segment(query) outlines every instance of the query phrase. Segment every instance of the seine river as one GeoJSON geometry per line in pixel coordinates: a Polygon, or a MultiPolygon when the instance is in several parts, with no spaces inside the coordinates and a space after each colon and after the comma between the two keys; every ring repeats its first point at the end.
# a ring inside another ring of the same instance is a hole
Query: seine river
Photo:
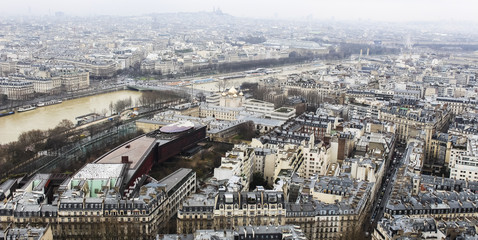
{"type": "MultiPolygon", "coordinates": [[[[124,90],[104,94],[64,101],[63,103],[44,107],[40,107],[34,110],[26,112],[18,113],[0,118],[0,145],[17,140],[19,135],[23,132],[35,129],[47,130],[56,126],[62,119],[68,119],[75,123],[75,117],[91,113],[110,114],[109,106],[110,102],[114,102],[131,97],[134,104],[142,94],[140,92],[124,90]]],[[[288,74],[317,69],[325,69],[326,65],[319,66],[315,64],[307,64],[307,65],[284,67],[281,68],[281,72],[272,75],[250,76],[245,78],[231,79],[227,81],[226,88],[235,87],[239,86],[244,82],[258,82],[263,79],[270,77],[276,77],[280,79],[286,79],[288,74]]],[[[217,91],[217,81],[212,83],[198,84],[194,85],[194,89],[199,89],[211,91],[217,91]]],[[[224,76],[235,74],[230,74],[224,74],[224,76]]]]}
{"type": "Polygon", "coordinates": [[[121,100],[131,97],[133,102],[136,103],[141,96],[140,92],[134,91],[122,90],[98,95],[63,101],[63,103],[43,107],[39,107],[32,111],[16,113],[8,116],[0,117],[0,144],[3,144],[17,140],[19,135],[23,132],[35,129],[46,130],[55,127],[61,120],[66,119],[70,120],[76,124],[75,117],[91,113],[110,114],[110,110],[109,106],[111,102],[115,102],[121,100]]]}

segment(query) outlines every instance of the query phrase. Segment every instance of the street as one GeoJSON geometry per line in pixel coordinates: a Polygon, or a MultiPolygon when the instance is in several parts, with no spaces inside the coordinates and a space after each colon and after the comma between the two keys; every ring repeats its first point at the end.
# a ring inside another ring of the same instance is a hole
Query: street
{"type": "Polygon", "coordinates": [[[406,152],[409,150],[404,147],[406,146],[399,145],[394,151],[390,165],[386,172],[386,174],[384,175],[380,189],[376,199],[373,204],[372,211],[369,228],[367,232],[372,233],[377,223],[383,216],[384,210],[387,203],[389,199],[396,176],[398,167],[403,163],[403,159],[407,156],[406,152]]]}

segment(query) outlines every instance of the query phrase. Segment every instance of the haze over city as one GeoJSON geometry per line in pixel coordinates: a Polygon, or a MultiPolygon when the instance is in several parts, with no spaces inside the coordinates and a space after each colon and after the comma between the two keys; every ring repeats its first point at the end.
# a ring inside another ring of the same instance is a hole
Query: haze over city
{"type": "Polygon", "coordinates": [[[270,0],[262,0],[258,1],[250,0],[235,1],[229,0],[204,0],[200,1],[194,0],[168,1],[143,0],[133,1],[122,0],[118,1],[114,0],[74,0],[70,1],[54,0],[37,1],[33,0],[24,0],[20,1],[4,1],[0,10],[0,14],[9,16],[16,15],[50,15],[60,11],[70,15],[90,16],[95,15],[139,15],[153,13],[210,11],[214,8],[219,8],[225,13],[241,17],[266,18],[297,19],[371,20],[378,21],[477,21],[476,11],[478,2],[470,0],[458,0],[454,1],[440,0],[404,0],[400,1],[394,0],[339,0],[335,1],[315,0],[282,1],[270,0]]]}
{"type": "Polygon", "coordinates": [[[158,1],[150,0],[19,0],[2,2],[0,10],[0,240],[11,239],[50,240],[54,239],[269,240],[474,240],[478,239],[478,38],[477,3],[469,0],[339,0],[335,1],[211,0],[158,1]]]}

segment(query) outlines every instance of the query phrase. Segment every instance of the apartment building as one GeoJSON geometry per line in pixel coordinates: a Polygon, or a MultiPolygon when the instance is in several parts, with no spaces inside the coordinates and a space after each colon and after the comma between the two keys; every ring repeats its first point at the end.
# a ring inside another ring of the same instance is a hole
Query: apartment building
{"type": "Polygon", "coordinates": [[[302,185],[296,190],[301,197],[307,199],[306,196],[310,196],[309,200],[305,200],[300,203],[289,203],[287,206],[287,213],[286,224],[299,225],[308,239],[351,239],[356,234],[362,232],[361,227],[366,218],[365,217],[368,207],[367,203],[370,199],[371,189],[374,184],[340,177],[317,177],[319,178],[301,179],[293,179],[291,184],[302,185]]]}
{"type": "Polygon", "coordinates": [[[446,106],[453,114],[458,115],[462,114],[468,107],[472,107],[476,106],[477,102],[474,100],[472,100],[464,98],[459,98],[443,97],[439,97],[435,100],[440,103],[446,106]]]}
{"type": "Polygon", "coordinates": [[[174,216],[180,207],[184,199],[196,192],[196,185],[197,187],[196,178],[196,173],[191,169],[181,168],[164,178],[159,181],[158,184],[163,185],[165,189],[164,190],[167,195],[168,199],[167,204],[167,212],[170,217],[174,216]]]}
{"type": "Polygon", "coordinates": [[[405,90],[398,89],[394,90],[394,96],[399,97],[410,98],[417,99],[421,99],[422,95],[422,93],[421,91],[413,90],[405,90]]]}
{"type": "Polygon", "coordinates": [[[60,89],[61,83],[61,79],[59,78],[53,78],[47,77],[49,78],[33,77],[28,76],[30,77],[25,77],[25,80],[33,83],[34,87],[34,91],[37,93],[52,93],[56,91],[57,93],[60,89]]]}
{"type": "Polygon", "coordinates": [[[378,119],[379,117],[379,108],[376,106],[367,104],[351,103],[347,105],[348,111],[347,116],[348,114],[349,119],[378,119]]]}
{"type": "Polygon", "coordinates": [[[89,77],[96,78],[108,78],[112,77],[116,74],[117,70],[117,63],[113,61],[87,61],[65,60],[58,60],[61,62],[72,64],[76,67],[80,69],[85,69],[88,73],[89,71],[89,77]]]}
{"type": "Polygon", "coordinates": [[[125,174],[127,170],[126,164],[87,164],[75,174],[59,185],[57,193],[49,195],[54,187],[51,180],[54,175],[48,174],[38,174],[22,187],[16,190],[12,198],[0,204],[0,226],[5,227],[12,223],[20,227],[32,224],[43,226],[50,225],[55,239],[90,238],[102,238],[106,236],[117,239],[146,238],[153,238],[165,227],[185,198],[194,192],[196,187],[195,174],[191,169],[180,169],[159,182],[144,175],[135,181],[132,192],[129,192],[129,197],[125,197],[121,191],[125,174]]]}
{"type": "Polygon", "coordinates": [[[453,77],[449,76],[440,76],[436,75],[432,76],[433,75],[426,75],[428,76],[423,76],[422,81],[425,83],[449,83],[455,81],[455,80],[453,77]]]}
{"type": "Polygon", "coordinates": [[[6,78],[0,78],[0,94],[4,94],[9,98],[7,99],[16,100],[26,100],[32,98],[34,93],[34,85],[32,82],[19,80],[10,80],[6,78]]]}
{"type": "Polygon", "coordinates": [[[446,108],[432,109],[412,109],[401,107],[395,107],[382,108],[380,112],[379,119],[382,121],[387,121],[395,124],[397,141],[405,142],[410,138],[420,138],[424,139],[425,145],[425,157],[426,161],[425,164],[429,171],[433,171],[434,160],[430,156],[432,144],[431,144],[433,135],[448,125],[452,115],[450,111],[446,108]]]}
{"type": "Polygon", "coordinates": [[[423,145],[418,142],[411,142],[402,163],[402,166],[398,168],[397,174],[394,180],[390,198],[386,205],[384,213],[384,217],[389,219],[401,216],[410,216],[418,218],[428,217],[432,217],[437,220],[443,219],[454,220],[465,217],[478,217],[478,211],[476,207],[476,195],[478,192],[478,182],[467,181],[421,174],[417,169],[420,165],[420,158],[411,157],[419,152],[415,151],[416,148],[422,148],[423,145]]]}
{"type": "Polygon", "coordinates": [[[446,237],[445,233],[441,232],[438,227],[437,221],[435,219],[426,217],[422,218],[412,218],[404,216],[391,219],[382,219],[377,225],[372,236],[372,240],[391,240],[399,238],[418,239],[445,239],[446,237]]]}
{"type": "Polygon", "coordinates": [[[25,227],[16,227],[11,225],[4,229],[0,230],[0,239],[3,240],[17,239],[40,240],[54,240],[50,224],[44,227],[27,226],[25,227]]]}
{"type": "Polygon", "coordinates": [[[222,229],[212,230],[213,229],[205,230],[199,230],[193,231],[193,234],[179,234],[165,235],[158,239],[165,240],[197,240],[210,239],[233,240],[247,239],[254,240],[270,239],[283,240],[304,240],[305,236],[301,231],[300,227],[296,226],[288,225],[276,225],[274,226],[270,225],[268,226],[240,226],[233,230],[222,229]]]}
{"type": "Polygon", "coordinates": [[[260,225],[284,225],[286,213],[284,196],[282,192],[266,191],[259,191],[255,192],[219,192],[216,198],[214,213],[214,226],[219,229],[231,229],[237,226],[260,225]]]}
{"type": "Polygon", "coordinates": [[[304,158],[303,165],[303,171],[301,175],[306,178],[315,175],[323,176],[326,175],[327,170],[331,162],[335,162],[336,159],[332,159],[332,149],[330,145],[326,145],[321,143],[316,145],[315,142],[313,135],[312,135],[311,139],[308,144],[302,147],[303,154],[304,158]]]}
{"type": "Polygon", "coordinates": [[[80,70],[71,70],[65,69],[52,73],[52,78],[56,79],[60,79],[62,88],[65,91],[71,92],[72,91],[76,91],[88,88],[90,84],[90,73],[86,71],[80,70]]]}
{"type": "Polygon", "coordinates": [[[270,191],[240,192],[227,192],[221,189],[217,195],[209,200],[201,200],[200,202],[207,204],[203,206],[198,206],[198,204],[191,206],[190,202],[198,202],[198,199],[189,200],[187,204],[183,205],[178,214],[178,233],[191,233],[197,229],[198,220],[210,229],[231,229],[243,226],[256,225],[284,225],[286,213],[285,208],[286,203],[282,192],[270,191]]]}
{"type": "Polygon", "coordinates": [[[237,229],[244,226],[255,225],[275,226],[289,224],[299,227],[308,239],[335,239],[340,238],[349,239],[359,232],[365,217],[366,206],[370,198],[370,194],[373,183],[353,180],[346,178],[328,177],[316,178],[303,178],[293,177],[285,186],[285,192],[259,189],[252,192],[229,192],[222,188],[216,195],[212,191],[190,197],[178,212],[177,233],[182,234],[192,233],[200,229],[237,229]],[[295,201],[293,196],[300,196],[302,201],[295,201]]]}
{"type": "Polygon", "coordinates": [[[478,182],[478,138],[476,135],[469,137],[466,143],[466,147],[460,148],[452,148],[450,152],[450,159],[449,164],[450,174],[450,178],[459,180],[468,181],[474,181],[478,182]]]}
{"type": "Polygon", "coordinates": [[[214,178],[218,180],[223,180],[236,181],[240,185],[238,191],[246,191],[249,189],[249,185],[252,180],[253,166],[255,159],[255,154],[254,150],[244,143],[239,145],[235,145],[231,151],[226,152],[225,157],[221,157],[221,166],[214,169],[214,178]]]}

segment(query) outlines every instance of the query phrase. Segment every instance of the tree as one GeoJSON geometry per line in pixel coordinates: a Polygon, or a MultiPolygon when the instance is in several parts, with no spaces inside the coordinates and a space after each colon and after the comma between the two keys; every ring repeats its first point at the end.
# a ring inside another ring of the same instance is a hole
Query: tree
{"type": "Polygon", "coordinates": [[[54,128],[61,132],[64,132],[69,131],[75,127],[74,123],[70,120],[66,119],[64,119],[54,128]]]}
{"type": "Polygon", "coordinates": [[[239,37],[238,40],[243,41],[250,44],[257,44],[262,43],[267,41],[267,39],[263,36],[255,36],[249,35],[246,37],[239,37]]]}
{"type": "Polygon", "coordinates": [[[111,116],[112,115],[113,115],[114,106],[113,102],[110,102],[109,107],[111,116]]]}
{"type": "Polygon", "coordinates": [[[249,121],[242,124],[238,127],[239,137],[244,140],[251,141],[252,139],[253,138],[257,136],[257,134],[254,128],[254,123],[249,121]]]}
{"type": "Polygon", "coordinates": [[[62,147],[69,142],[68,141],[68,140],[71,134],[73,134],[71,131],[75,126],[72,121],[71,121],[67,119],[63,119],[56,127],[47,131],[47,135],[48,137],[45,146],[48,149],[52,149],[56,150],[62,147]]]}
{"type": "Polygon", "coordinates": [[[309,106],[316,108],[321,104],[321,99],[318,93],[319,92],[308,92],[305,96],[307,102],[309,106]]]}
{"type": "Polygon", "coordinates": [[[219,92],[224,91],[225,91],[227,87],[227,83],[225,79],[221,79],[223,80],[219,80],[216,82],[216,86],[219,92]]]}
{"type": "Polygon", "coordinates": [[[243,82],[240,87],[241,89],[253,92],[254,91],[259,87],[259,84],[258,83],[244,82],[243,82]]]}
{"type": "Polygon", "coordinates": [[[222,160],[222,156],[220,155],[213,155],[213,164],[214,168],[217,168],[221,166],[222,160]]]}
{"type": "Polygon", "coordinates": [[[298,52],[294,51],[293,51],[289,53],[289,58],[296,58],[300,56],[298,52]]]}
{"type": "Polygon", "coordinates": [[[126,98],[128,99],[118,100],[114,105],[114,109],[116,113],[119,113],[128,108],[132,106],[132,99],[130,98],[126,98]]]}
{"type": "Polygon", "coordinates": [[[153,91],[143,92],[141,97],[140,97],[138,101],[140,106],[147,106],[156,108],[164,103],[177,100],[190,98],[188,97],[190,96],[186,93],[182,92],[181,93],[167,90],[169,91],[153,91]]]}
{"type": "Polygon", "coordinates": [[[264,86],[261,86],[252,91],[253,98],[260,100],[266,100],[266,97],[271,90],[264,86]]]}
{"type": "Polygon", "coordinates": [[[196,98],[197,98],[199,102],[205,102],[206,98],[206,97],[203,92],[199,92],[196,94],[196,98]]]}
{"type": "Polygon", "coordinates": [[[278,95],[274,96],[273,100],[274,106],[275,108],[279,108],[283,106],[284,106],[288,99],[283,95],[278,95]]]}
{"type": "Polygon", "coordinates": [[[25,146],[26,147],[32,148],[32,150],[39,150],[42,146],[43,141],[45,138],[45,132],[40,130],[29,130],[31,131],[24,132],[20,135],[17,142],[21,145],[25,146]]]}

